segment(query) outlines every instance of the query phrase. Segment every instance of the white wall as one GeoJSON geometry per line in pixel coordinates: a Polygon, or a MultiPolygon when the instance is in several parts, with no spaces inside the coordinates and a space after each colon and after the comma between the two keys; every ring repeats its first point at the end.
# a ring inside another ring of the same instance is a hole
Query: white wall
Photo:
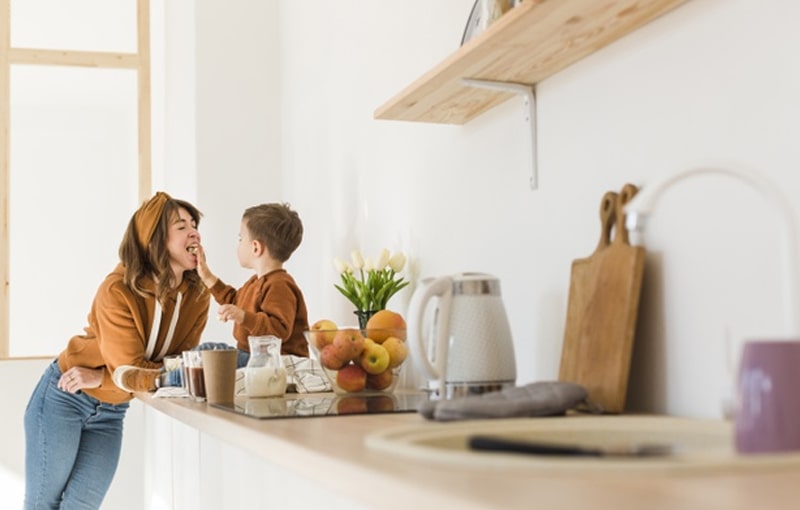
{"type": "MultiPolygon", "coordinates": [[[[285,197],[298,207],[306,223],[307,236],[291,268],[304,286],[312,319],[327,316],[347,322],[351,308],[334,289],[333,256],[346,256],[355,245],[372,252],[384,246],[407,250],[414,263],[414,278],[474,269],[499,275],[517,347],[519,383],[555,378],[557,374],[564,324],[571,260],[591,254],[599,235],[598,204],[604,192],[629,182],[644,185],[665,174],[708,164],[755,170],[774,181],[791,197],[800,189],[796,142],[800,62],[794,56],[800,36],[793,26],[800,8],[788,2],[755,3],[744,0],[695,0],[538,85],[540,190],[529,191],[521,100],[513,100],[462,127],[372,120],[372,111],[455,50],[472,0],[377,2],[320,1],[281,2],[282,163],[285,197]]],[[[649,251],[631,385],[631,408],[697,416],[719,416],[729,380],[725,341],[781,333],[779,231],[771,204],[736,181],[710,177],[693,180],[664,194],[648,233],[649,251]]],[[[404,311],[409,293],[392,300],[391,306],[404,311]]]]}
{"type": "MultiPolygon", "coordinates": [[[[791,56],[798,37],[789,25],[798,13],[794,5],[776,2],[767,10],[745,1],[695,0],[538,85],[540,190],[530,192],[521,101],[516,98],[462,127],[373,120],[373,110],[456,50],[472,0],[412,1],[401,3],[317,0],[306,2],[235,2],[225,10],[208,3],[197,7],[197,201],[206,214],[202,231],[217,273],[235,285],[248,275],[236,266],[232,243],[242,208],[264,200],[289,200],[306,222],[306,240],[287,266],[305,290],[312,319],[326,317],[352,324],[351,305],[334,290],[333,256],[347,256],[355,246],[375,254],[382,247],[405,250],[411,255],[411,279],[473,269],[499,275],[516,342],[519,383],[555,378],[561,349],[571,260],[591,254],[598,235],[597,208],[603,192],[631,182],[642,186],[667,173],[710,164],[759,171],[792,196],[800,184],[792,171],[799,157],[791,140],[800,103],[795,97],[800,67],[791,56]],[[247,57],[261,63],[250,68],[247,57]]],[[[782,330],[778,228],[771,204],[737,182],[711,177],[693,180],[663,195],[648,233],[648,258],[630,390],[630,409],[698,416],[719,416],[731,381],[729,346],[745,338],[778,335],[782,330]]],[[[207,335],[216,339],[229,335],[229,328],[211,322],[207,335]]],[[[411,288],[392,300],[389,306],[405,312],[411,288]]]]}
{"type": "MultiPolygon", "coordinates": [[[[194,4],[197,39],[196,55],[196,115],[197,203],[205,215],[200,226],[211,269],[232,285],[241,285],[250,274],[239,267],[235,256],[241,216],[246,208],[260,203],[282,200],[280,102],[280,70],[278,48],[278,2],[257,2],[245,0],[235,0],[228,2],[202,2],[194,4]]],[[[206,340],[223,341],[232,340],[231,325],[216,322],[216,306],[212,304],[212,318],[205,333],[206,340]]]]}
{"type": "MultiPolygon", "coordinates": [[[[201,228],[212,266],[220,276],[237,285],[248,275],[236,265],[234,246],[242,209],[261,201],[286,200],[299,210],[307,228],[304,243],[287,266],[304,288],[312,318],[330,317],[344,323],[352,321],[350,305],[334,290],[333,256],[347,256],[356,245],[372,253],[383,247],[407,250],[412,260],[412,279],[477,269],[499,275],[516,345],[519,383],[556,377],[564,324],[571,260],[591,254],[598,236],[597,208],[603,192],[629,182],[644,185],[665,174],[707,164],[757,170],[794,198],[800,190],[800,153],[794,140],[800,116],[800,61],[794,56],[800,37],[794,26],[800,6],[782,1],[695,0],[541,83],[538,87],[540,190],[530,192],[520,101],[515,99],[462,127],[372,120],[373,110],[456,50],[472,0],[381,2],[313,0],[272,2],[230,1],[181,4],[195,24],[182,27],[184,37],[198,38],[198,48],[178,78],[196,84],[194,111],[184,103],[163,121],[171,138],[163,182],[191,194],[206,215],[201,228]],[[196,137],[177,136],[186,126],[196,137]]],[[[781,333],[779,230],[771,204],[737,182],[710,177],[693,180],[663,195],[648,232],[648,258],[631,380],[631,409],[704,417],[719,415],[729,380],[726,341],[781,333]]],[[[21,414],[30,392],[8,396],[15,418],[0,425],[0,433],[10,441],[21,440],[21,414]]],[[[207,339],[229,336],[229,329],[211,321],[207,339]]],[[[411,289],[396,296],[389,306],[404,312],[411,289]]],[[[0,372],[8,373],[11,362],[2,362],[0,372]]]]}

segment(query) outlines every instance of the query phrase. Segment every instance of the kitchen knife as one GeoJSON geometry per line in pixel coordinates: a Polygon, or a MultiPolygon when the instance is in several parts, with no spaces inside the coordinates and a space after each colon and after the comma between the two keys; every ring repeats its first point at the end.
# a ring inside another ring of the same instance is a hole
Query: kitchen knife
{"type": "Polygon", "coordinates": [[[504,438],[493,436],[476,435],[468,437],[468,444],[471,450],[551,456],[615,457],[648,457],[669,455],[673,453],[673,447],[668,444],[651,443],[635,444],[624,444],[601,447],[590,447],[571,444],[541,442],[504,438]]]}

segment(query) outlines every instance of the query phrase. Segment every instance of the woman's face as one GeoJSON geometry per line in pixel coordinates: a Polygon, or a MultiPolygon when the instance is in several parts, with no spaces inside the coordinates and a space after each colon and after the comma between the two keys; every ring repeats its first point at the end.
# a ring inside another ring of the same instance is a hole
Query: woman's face
{"type": "Polygon", "coordinates": [[[182,276],[184,271],[197,268],[197,256],[195,250],[201,239],[195,222],[187,210],[183,208],[179,208],[177,213],[170,223],[167,241],[167,247],[170,258],[170,264],[175,275],[179,282],[182,280],[182,276]]]}

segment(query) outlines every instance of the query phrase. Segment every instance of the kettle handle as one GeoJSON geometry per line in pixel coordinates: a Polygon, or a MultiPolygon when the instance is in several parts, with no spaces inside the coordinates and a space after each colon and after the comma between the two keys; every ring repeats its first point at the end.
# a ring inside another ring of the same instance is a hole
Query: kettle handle
{"type": "Polygon", "coordinates": [[[445,276],[426,283],[417,289],[413,295],[409,304],[409,346],[416,364],[426,377],[430,379],[439,379],[439,391],[443,391],[444,385],[448,345],[450,305],[452,298],[453,278],[445,276]],[[424,321],[424,313],[429,300],[434,297],[439,298],[434,324],[435,328],[433,363],[425,349],[423,329],[424,321]]]}

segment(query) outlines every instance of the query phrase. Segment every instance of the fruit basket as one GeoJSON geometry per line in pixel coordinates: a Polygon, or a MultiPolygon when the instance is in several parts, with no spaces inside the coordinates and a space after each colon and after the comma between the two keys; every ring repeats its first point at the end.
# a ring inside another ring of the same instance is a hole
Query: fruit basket
{"type": "Polygon", "coordinates": [[[370,328],[360,329],[356,327],[325,329],[325,324],[318,321],[305,334],[314,357],[319,361],[336,394],[340,395],[359,394],[384,394],[393,392],[408,356],[408,348],[405,343],[406,335],[406,328],[370,328]]]}

